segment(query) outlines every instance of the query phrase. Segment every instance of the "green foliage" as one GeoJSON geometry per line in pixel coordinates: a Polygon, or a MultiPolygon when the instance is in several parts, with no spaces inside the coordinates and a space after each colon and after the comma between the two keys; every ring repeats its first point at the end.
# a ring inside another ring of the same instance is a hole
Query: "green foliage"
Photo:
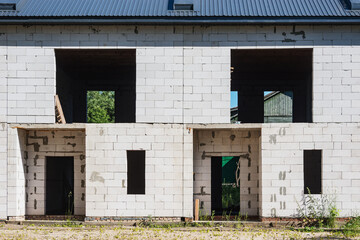
{"type": "Polygon", "coordinates": [[[320,196],[313,196],[308,188],[308,194],[304,198],[304,204],[302,208],[298,202],[298,211],[301,218],[303,218],[305,228],[306,227],[328,227],[332,228],[335,227],[335,220],[339,215],[339,211],[336,206],[336,200],[334,196],[330,195],[321,194],[320,196]]]}
{"type": "Polygon", "coordinates": [[[88,91],[87,94],[87,122],[90,123],[114,123],[115,121],[115,92],[113,91],[88,91]]]}
{"type": "Polygon", "coordinates": [[[348,222],[347,220],[346,224],[342,227],[342,231],[344,235],[348,238],[351,237],[355,237],[360,235],[360,216],[359,216],[351,218],[348,222]]]}

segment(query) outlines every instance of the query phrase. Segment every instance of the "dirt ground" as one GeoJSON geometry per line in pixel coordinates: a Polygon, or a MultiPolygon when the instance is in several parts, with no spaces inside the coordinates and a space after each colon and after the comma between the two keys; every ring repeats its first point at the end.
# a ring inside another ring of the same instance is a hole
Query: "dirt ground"
{"type": "Polygon", "coordinates": [[[335,235],[331,233],[322,232],[302,233],[296,231],[272,229],[248,228],[237,229],[233,228],[223,228],[219,227],[209,228],[204,227],[196,228],[192,227],[184,228],[147,228],[133,227],[111,226],[71,226],[67,227],[59,226],[32,226],[4,224],[0,226],[0,239],[164,239],[168,240],[173,239],[350,239],[344,237],[340,234],[335,235]]]}

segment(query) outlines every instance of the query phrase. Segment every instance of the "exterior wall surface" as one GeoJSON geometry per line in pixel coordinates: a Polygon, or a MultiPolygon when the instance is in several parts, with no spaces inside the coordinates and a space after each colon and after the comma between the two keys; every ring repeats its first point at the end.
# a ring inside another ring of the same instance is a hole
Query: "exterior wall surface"
{"type": "Polygon", "coordinates": [[[0,123],[0,219],[6,219],[7,217],[7,163],[8,159],[7,158],[8,152],[7,145],[8,147],[7,138],[7,127],[8,127],[6,123],[0,123]]]}
{"type": "Polygon", "coordinates": [[[240,156],[240,209],[241,215],[258,216],[259,212],[259,145],[260,130],[217,130],[195,130],[194,135],[194,172],[195,176],[194,185],[194,199],[199,199],[202,203],[201,214],[211,215],[211,157],[218,156],[240,156]]]}
{"type": "Polygon", "coordinates": [[[192,129],[184,129],[184,125],[162,124],[86,124],[86,217],[146,217],[150,216],[157,217],[193,217],[193,205],[192,201],[193,191],[192,171],[193,167],[192,156],[192,129]],[[145,194],[127,195],[127,150],[145,150],[145,194]]]}
{"type": "Polygon", "coordinates": [[[136,49],[136,121],[151,123],[229,123],[230,109],[230,73],[231,49],[313,48],[313,122],[358,122],[360,117],[360,81],[360,57],[359,37],[360,25],[322,25],[316,26],[308,25],[294,26],[188,26],[38,26],[1,26],[2,34],[0,38],[0,56],[4,62],[0,71],[0,76],[4,76],[0,91],[7,88],[7,96],[0,95],[0,101],[7,101],[8,123],[54,123],[55,69],[56,62],[54,49],[62,48],[93,49],[112,48],[116,49],[127,48],[136,49]]]}
{"type": "Polygon", "coordinates": [[[329,123],[317,124],[302,124],[264,124],[262,128],[262,158],[261,163],[262,171],[262,210],[261,215],[265,217],[294,217],[298,216],[299,203],[300,207],[304,200],[303,150],[310,150],[315,149],[322,150],[322,175],[321,177],[323,194],[328,196],[336,200],[336,205],[340,211],[340,216],[344,217],[357,215],[360,210],[360,163],[359,159],[360,155],[360,131],[359,124],[346,123],[338,124],[329,123]]]}
{"type": "MultiPolygon", "coordinates": [[[[26,213],[25,204],[26,194],[23,149],[26,131],[3,126],[2,123],[54,123],[54,95],[56,91],[56,68],[55,49],[106,49],[118,49],[125,48],[136,49],[136,124],[94,124],[86,126],[86,216],[192,216],[193,193],[199,191],[197,181],[193,192],[192,166],[200,163],[197,149],[193,158],[192,130],[172,123],[230,123],[230,70],[232,49],[313,48],[313,124],[262,124],[260,175],[260,216],[296,216],[297,206],[295,199],[301,203],[303,195],[303,180],[302,161],[304,149],[323,149],[323,193],[335,193],[342,216],[347,216],[359,210],[358,125],[360,118],[360,25],[238,26],[75,26],[42,26],[0,26],[0,166],[8,166],[0,169],[0,183],[8,187],[0,191],[0,218],[22,216],[26,213]],[[146,149],[146,194],[141,196],[127,196],[126,189],[126,150],[146,149]]],[[[209,207],[208,197],[204,197],[205,207],[209,207]]],[[[208,172],[204,172],[204,182],[208,181],[208,172]]]]}
{"type": "Polygon", "coordinates": [[[26,131],[20,129],[12,128],[8,126],[8,137],[7,135],[8,144],[7,179],[7,215],[9,219],[15,219],[24,217],[25,213],[25,174],[23,154],[24,153],[23,148],[25,145],[25,137],[26,131]]]}

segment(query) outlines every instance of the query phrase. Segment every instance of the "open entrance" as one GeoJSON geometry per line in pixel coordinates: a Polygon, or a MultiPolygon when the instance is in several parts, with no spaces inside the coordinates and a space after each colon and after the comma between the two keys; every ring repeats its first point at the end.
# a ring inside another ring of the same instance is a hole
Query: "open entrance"
{"type": "Polygon", "coordinates": [[[240,172],[239,163],[239,157],[211,157],[211,206],[212,212],[216,215],[238,215],[240,210],[240,182],[239,177],[240,172]]]}
{"type": "Polygon", "coordinates": [[[74,157],[46,157],[46,215],[74,215],[74,157]]]}
{"type": "Polygon", "coordinates": [[[231,86],[232,96],[236,91],[238,104],[234,109],[233,104],[231,110],[232,122],[251,123],[278,122],[312,122],[312,49],[262,49],[260,50],[232,50],[231,55],[231,63],[232,67],[231,80],[231,86]],[[273,94],[266,96],[269,91],[273,94]]]}
{"type": "Polygon", "coordinates": [[[99,102],[98,106],[102,106],[102,109],[90,112],[97,115],[95,119],[101,122],[107,122],[126,123],[135,122],[136,83],[136,50],[132,49],[108,49],[104,50],[86,49],[77,50],[65,49],[59,49],[55,51],[56,59],[56,91],[60,99],[65,117],[67,123],[77,122],[84,123],[94,121],[88,121],[89,111],[89,97],[99,102]],[[113,120],[108,117],[109,112],[103,109],[107,107],[107,100],[109,100],[113,110],[113,120]],[[100,116],[102,114],[107,116],[100,116]]]}
{"type": "MultiPolygon", "coordinates": [[[[194,147],[193,184],[194,194],[193,192],[194,202],[199,199],[199,215],[205,217],[213,214],[222,216],[237,215],[237,217],[251,216],[253,218],[259,217],[260,207],[260,194],[259,190],[260,178],[260,143],[261,131],[258,129],[243,129],[239,128],[227,129],[205,129],[199,128],[194,130],[193,136],[194,147]]],[[[226,216],[220,218],[226,221],[226,216]]]]}

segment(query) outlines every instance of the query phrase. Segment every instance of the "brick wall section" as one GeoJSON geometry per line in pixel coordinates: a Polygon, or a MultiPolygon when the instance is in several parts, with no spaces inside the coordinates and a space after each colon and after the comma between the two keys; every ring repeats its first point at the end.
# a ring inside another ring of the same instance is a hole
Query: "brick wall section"
{"type": "MultiPolygon", "coordinates": [[[[0,101],[7,102],[8,122],[49,123],[54,122],[55,64],[54,48],[136,48],[136,79],[137,89],[136,116],[137,122],[178,123],[229,123],[230,110],[230,49],[293,48],[314,48],[313,64],[314,68],[313,91],[313,122],[358,122],[360,117],[360,82],[359,57],[360,53],[359,40],[360,26],[355,25],[341,26],[282,26],[217,26],[210,27],[190,26],[39,26],[4,26],[0,38],[0,61],[5,62],[0,69],[0,101]],[[1,94],[7,91],[7,96],[1,94]]],[[[0,104],[0,119],[4,117],[4,104],[0,104]]]]}
{"type": "Polygon", "coordinates": [[[258,198],[259,190],[259,175],[258,171],[259,161],[259,144],[260,130],[217,130],[196,130],[194,134],[194,172],[195,176],[194,187],[194,199],[199,199],[202,203],[201,213],[204,214],[211,215],[211,156],[242,156],[240,159],[240,207],[241,215],[258,216],[259,212],[259,202],[258,198]],[[245,157],[243,156],[249,154],[249,158],[245,157]],[[202,193],[201,188],[203,188],[203,195],[202,193]]]}
{"type": "Polygon", "coordinates": [[[264,124],[262,130],[262,159],[261,163],[262,181],[262,216],[266,217],[275,216],[279,217],[284,216],[297,216],[298,203],[302,204],[304,183],[303,168],[303,150],[314,149],[322,150],[322,179],[323,193],[335,197],[337,202],[337,207],[341,210],[340,215],[345,217],[352,215],[356,215],[360,208],[360,177],[359,173],[360,169],[359,155],[360,141],[360,129],[358,124],[325,124],[264,124]]]}
{"type": "Polygon", "coordinates": [[[26,189],[26,215],[45,215],[45,204],[46,198],[45,194],[46,180],[46,176],[45,167],[46,157],[60,157],[67,156],[74,157],[74,215],[85,215],[85,142],[85,131],[44,131],[38,130],[36,131],[27,131],[25,136],[27,144],[26,149],[23,154],[24,158],[26,189]]]}
{"type": "Polygon", "coordinates": [[[7,143],[7,127],[8,127],[6,123],[0,123],[0,219],[6,219],[7,215],[7,143]]]}
{"type": "Polygon", "coordinates": [[[121,217],[145,217],[149,216],[160,217],[192,217],[192,205],[193,188],[192,173],[193,166],[192,159],[192,130],[184,129],[184,125],[160,124],[87,124],[86,129],[86,154],[87,158],[86,169],[86,215],[90,217],[94,216],[121,217]],[[127,150],[146,150],[145,166],[145,195],[127,195],[127,150]]]}

